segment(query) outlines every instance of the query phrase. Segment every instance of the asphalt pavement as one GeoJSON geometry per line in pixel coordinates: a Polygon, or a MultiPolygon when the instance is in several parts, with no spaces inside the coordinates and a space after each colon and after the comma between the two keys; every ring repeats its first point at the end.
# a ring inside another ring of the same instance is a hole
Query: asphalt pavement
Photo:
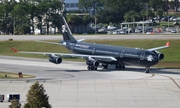
{"type": "MultiPolygon", "coordinates": [[[[180,35],[166,34],[153,35],[141,34],[125,35],[109,35],[103,34],[105,35],[75,35],[73,36],[77,39],[84,39],[89,40],[87,39],[91,40],[96,39],[96,40],[105,39],[110,39],[114,40],[121,39],[180,39],[180,35]]],[[[0,35],[0,40],[2,41],[6,41],[10,39],[17,40],[63,40],[62,35],[0,35]]]]}
{"type": "MultiPolygon", "coordinates": [[[[0,71],[14,72],[16,73],[21,72],[24,74],[28,74],[37,76],[36,78],[30,79],[0,79],[0,91],[2,94],[15,93],[20,93],[21,97],[20,101],[22,105],[26,102],[26,95],[30,87],[34,82],[38,81],[43,84],[49,97],[49,101],[53,108],[75,108],[73,107],[80,108],[179,108],[180,106],[180,69],[171,69],[151,68],[150,74],[144,74],[144,68],[127,66],[125,70],[115,70],[112,65],[109,70],[104,70],[100,68],[96,71],[90,71],[86,70],[86,65],[82,62],[78,62],[64,61],[59,65],[53,64],[49,62],[45,59],[37,59],[18,57],[0,56],[0,71]]],[[[0,104],[0,108],[6,108],[10,104],[5,96],[5,101],[0,104]]]]}
{"type": "MultiPolygon", "coordinates": [[[[126,70],[115,70],[112,65],[109,70],[104,70],[100,68],[96,71],[88,71],[85,63],[81,62],[63,61],[62,64],[58,65],[48,62],[48,58],[46,59],[25,58],[21,57],[0,56],[0,71],[11,72],[17,73],[21,72],[24,74],[36,75],[36,78],[28,79],[0,79],[0,93],[5,95],[5,101],[0,104],[0,108],[7,108],[10,104],[7,100],[6,94],[13,93],[19,93],[21,96],[20,103],[21,101],[22,107],[26,101],[26,95],[30,87],[34,82],[39,81],[44,87],[48,96],[49,96],[49,101],[53,108],[180,108],[180,69],[175,69],[151,68],[149,74],[144,74],[144,67],[126,66],[126,70]]],[[[136,34],[134,35],[92,35],[94,36],[86,35],[75,35],[76,39],[138,39],[180,39],[180,35],[171,35],[167,34],[157,35],[142,35],[136,34]]],[[[6,41],[10,39],[17,40],[62,40],[62,36],[58,36],[50,35],[46,36],[44,35],[40,36],[24,35],[20,36],[6,35],[7,36],[0,35],[0,41],[6,41]]]]}

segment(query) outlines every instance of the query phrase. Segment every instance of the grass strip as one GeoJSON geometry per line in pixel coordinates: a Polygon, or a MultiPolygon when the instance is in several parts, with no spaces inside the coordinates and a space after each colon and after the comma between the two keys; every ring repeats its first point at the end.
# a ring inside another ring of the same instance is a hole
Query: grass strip
{"type": "MultiPolygon", "coordinates": [[[[16,78],[14,79],[20,78],[18,74],[19,73],[6,72],[0,72],[0,79],[13,79],[16,78]]],[[[34,78],[35,76],[24,74],[21,75],[24,76],[20,79],[25,78],[34,78]]]]}
{"type": "MultiPolygon", "coordinates": [[[[180,47],[179,49],[180,43],[180,39],[169,39],[159,40],[153,39],[155,40],[89,40],[85,42],[90,42],[95,43],[112,45],[119,46],[124,46],[136,48],[143,48],[145,49],[157,47],[165,45],[168,40],[170,43],[170,47],[165,49],[157,50],[160,52],[164,54],[165,56],[165,57],[157,66],[163,67],[167,67],[174,68],[172,67],[179,68],[180,68],[180,47]]],[[[47,59],[49,58],[43,56],[43,55],[25,54],[15,53],[10,49],[13,47],[19,50],[19,51],[23,51],[42,52],[47,52],[66,53],[71,53],[71,52],[67,50],[67,49],[60,45],[49,44],[40,42],[30,41],[0,41],[0,55],[13,56],[18,56],[36,58],[43,58],[47,59]]],[[[84,61],[81,59],[75,59],[69,58],[71,59],[64,59],[66,60],[84,61]]]]}

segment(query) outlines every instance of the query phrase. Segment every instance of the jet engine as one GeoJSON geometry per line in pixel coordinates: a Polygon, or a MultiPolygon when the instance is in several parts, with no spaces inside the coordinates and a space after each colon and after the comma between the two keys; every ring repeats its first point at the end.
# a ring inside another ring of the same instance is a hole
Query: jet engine
{"type": "Polygon", "coordinates": [[[55,55],[49,55],[49,61],[56,64],[60,64],[62,62],[62,58],[59,57],[55,55]]]}
{"type": "Polygon", "coordinates": [[[164,58],[164,54],[160,53],[158,55],[159,60],[162,60],[164,58]]]}
{"type": "Polygon", "coordinates": [[[154,52],[157,54],[157,55],[160,61],[161,60],[164,58],[164,54],[161,53],[157,51],[154,52]]]}
{"type": "Polygon", "coordinates": [[[90,66],[97,67],[99,66],[99,62],[90,60],[91,61],[87,61],[86,64],[90,66]]]}

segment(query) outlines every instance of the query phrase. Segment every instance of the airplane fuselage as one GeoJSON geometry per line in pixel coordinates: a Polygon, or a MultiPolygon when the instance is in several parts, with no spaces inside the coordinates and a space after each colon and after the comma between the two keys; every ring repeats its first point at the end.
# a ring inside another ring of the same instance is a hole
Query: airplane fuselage
{"type": "Polygon", "coordinates": [[[133,65],[142,66],[146,68],[145,72],[149,74],[149,68],[157,63],[164,58],[164,54],[161,53],[157,51],[157,50],[169,47],[170,43],[168,41],[165,46],[163,46],[152,48],[146,50],[137,48],[124,47],[120,46],[113,46],[101,44],[97,44],[89,43],[82,42],[83,39],[79,40],[76,40],[73,36],[69,27],[62,13],[59,18],[60,18],[60,23],[62,28],[63,41],[60,41],[60,43],[49,42],[45,42],[48,43],[59,44],[64,46],[72,52],[73,52],[73,54],[63,53],[40,52],[34,52],[18,51],[13,48],[11,49],[15,52],[31,54],[43,54],[49,57],[49,61],[55,64],[61,64],[62,62],[62,58],[60,57],[77,57],[84,58],[86,61],[88,71],[89,70],[97,70],[98,67],[101,62],[102,69],[108,69],[108,65],[110,64],[114,64],[115,65],[115,69],[125,69],[125,65],[133,65]]]}
{"type": "Polygon", "coordinates": [[[111,56],[116,58],[118,60],[116,61],[100,61],[100,60],[98,61],[102,63],[115,64],[124,64],[129,65],[146,66],[151,66],[157,64],[159,61],[158,56],[154,53],[150,51],[137,48],[123,47],[117,46],[113,46],[100,44],[96,44],[81,42],[71,43],[73,42],[66,42],[66,48],[70,50],[72,52],[78,54],[96,55],[105,56],[111,56]]]}

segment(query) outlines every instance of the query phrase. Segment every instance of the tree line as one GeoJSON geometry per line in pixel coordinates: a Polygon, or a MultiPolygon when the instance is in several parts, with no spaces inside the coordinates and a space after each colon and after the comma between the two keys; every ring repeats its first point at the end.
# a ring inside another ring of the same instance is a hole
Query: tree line
{"type": "MultiPolygon", "coordinates": [[[[46,27],[46,31],[48,35],[49,33],[49,27],[57,28],[59,32],[60,27],[60,23],[59,18],[60,12],[62,8],[62,2],[59,0],[19,0],[19,2],[18,2],[15,0],[1,0],[0,3],[0,31],[4,32],[6,34],[28,34],[32,33],[32,35],[35,31],[35,28],[38,28],[40,30],[40,34],[42,34],[42,28],[45,27],[46,27]]],[[[67,20],[68,18],[68,22],[71,26],[73,28],[79,25],[80,24],[82,24],[86,26],[90,21],[91,19],[91,17],[86,17],[88,16],[82,17],[78,16],[68,15],[67,20]]]]}
{"type": "Polygon", "coordinates": [[[80,9],[81,9],[86,12],[91,11],[89,10],[93,7],[95,8],[97,12],[96,16],[98,20],[98,22],[105,23],[109,24],[108,23],[110,22],[115,23],[120,23],[124,21],[140,21],[150,19],[155,16],[161,16],[165,13],[167,13],[168,16],[168,9],[173,9],[177,10],[177,9],[179,6],[179,1],[177,0],[170,1],[168,0],[79,0],[80,9]]]}
{"type": "MultiPolygon", "coordinates": [[[[176,11],[179,4],[180,3],[176,0],[170,2],[167,0],[79,0],[79,11],[72,11],[70,12],[75,12],[88,13],[90,12],[92,8],[94,8],[96,13],[93,17],[87,16],[67,15],[66,19],[72,30],[73,32],[76,26],[78,30],[78,25],[84,25],[85,27],[85,33],[86,31],[86,26],[90,23],[88,22],[94,21],[94,17],[96,17],[98,23],[105,23],[109,24],[109,22],[115,23],[116,24],[120,23],[124,21],[140,21],[148,19],[158,15],[158,16],[162,16],[165,11],[168,15],[168,9],[172,8],[176,8],[176,11]]],[[[46,26],[46,31],[48,35],[49,33],[49,27],[57,28],[57,31],[55,28],[55,32],[60,30],[59,15],[60,11],[62,8],[62,4],[61,0],[19,0],[19,3],[15,0],[0,0],[0,31],[1,31],[7,34],[11,33],[12,34],[27,34],[34,33],[36,27],[37,28],[39,29],[41,34],[42,34],[42,28],[46,26]]],[[[68,13],[66,10],[64,14],[68,13]]]]}
{"type": "MultiPolygon", "coordinates": [[[[59,24],[55,22],[57,22],[58,18],[57,18],[59,14],[58,13],[60,10],[62,6],[62,3],[58,0],[19,0],[19,2],[18,2],[15,0],[1,0],[0,5],[0,30],[6,33],[7,34],[11,33],[16,34],[26,34],[31,32],[30,27],[34,33],[34,28],[36,27],[41,30],[43,29],[40,29],[44,26],[47,26],[48,29],[50,25],[54,27],[59,27],[59,24]],[[48,22],[52,22],[51,24],[48,22]]],[[[48,30],[47,28],[47,32],[49,32],[48,30]]]]}

